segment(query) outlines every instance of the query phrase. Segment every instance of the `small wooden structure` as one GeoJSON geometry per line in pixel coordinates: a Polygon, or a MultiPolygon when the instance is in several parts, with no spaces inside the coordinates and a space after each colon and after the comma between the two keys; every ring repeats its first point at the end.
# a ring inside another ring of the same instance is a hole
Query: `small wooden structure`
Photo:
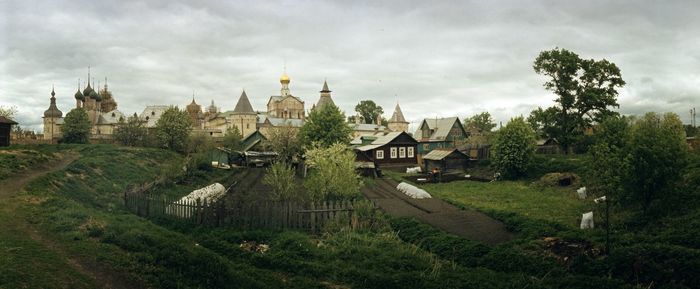
{"type": "Polygon", "coordinates": [[[0,116],[0,147],[3,146],[8,146],[10,145],[11,135],[11,131],[12,125],[14,125],[18,124],[18,123],[10,119],[3,116],[0,116]]]}
{"type": "Polygon", "coordinates": [[[433,168],[439,168],[440,171],[444,172],[453,170],[458,170],[462,171],[467,167],[470,157],[455,148],[451,149],[435,149],[430,152],[423,157],[424,163],[424,171],[429,172],[433,170],[433,168]]]}
{"type": "Polygon", "coordinates": [[[548,139],[543,139],[537,140],[537,146],[536,153],[539,154],[559,154],[560,150],[558,141],[554,138],[546,138],[548,139]]]}
{"type": "Polygon", "coordinates": [[[356,154],[356,160],[360,162],[373,162],[377,168],[382,167],[399,167],[415,166],[417,163],[417,146],[418,142],[411,136],[405,132],[392,132],[379,136],[369,144],[356,147],[354,150],[356,154]]]}

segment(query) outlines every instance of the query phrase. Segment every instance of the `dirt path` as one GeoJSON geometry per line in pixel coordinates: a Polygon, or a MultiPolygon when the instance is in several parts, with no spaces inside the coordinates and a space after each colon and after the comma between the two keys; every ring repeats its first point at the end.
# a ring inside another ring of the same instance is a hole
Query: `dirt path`
{"type": "MultiPolygon", "coordinates": [[[[64,169],[71,163],[79,158],[78,153],[68,153],[61,155],[60,159],[49,162],[42,166],[17,174],[11,176],[4,180],[0,181],[0,204],[3,204],[2,210],[8,212],[7,216],[13,216],[2,221],[6,229],[19,232],[24,234],[32,240],[38,243],[53,254],[65,260],[68,266],[83,275],[102,288],[113,289],[144,288],[144,285],[125,281],[129,279],[123,274],[114,272],[103,265],[87,259],[81,256],[72,256],[59,244],[51,238],[43,235],[31,224],[27,221],[26,217],[20,209],[20,200],[11,200],[17,197],[20,192],[31,182],[46,174],[64,169]]],[[[41,256],[29,256],[29,258],[41,258],[41,256]]],[[[59,283],[57,286],[62,287],[59,283]]]]}
{"type": "Polygon", "coordinates": [[[376,179],[376,186],[363,188],[363,194],[378,205],[385,212],[396,217],[414,217],[423,222],[464,238],[490,244],[497,244],[512,239],[512,234],[506,230],[504,224],[482,213],[471,210],[463,210],[436,198],[426,199],[412,199],[397,190],[395,181],[387,179],[376,179]]]}

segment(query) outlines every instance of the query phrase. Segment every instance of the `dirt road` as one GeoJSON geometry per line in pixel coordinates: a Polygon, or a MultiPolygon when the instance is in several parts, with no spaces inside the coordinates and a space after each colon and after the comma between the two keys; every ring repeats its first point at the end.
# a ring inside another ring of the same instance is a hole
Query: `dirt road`
{"type": "Polygon", "coordinates": [[[414,217],[423,222],[464,238],[490,244],[497,244],[512,239],[512,234],[506,230],[504,224],[482,213],[471,210],[463,210],[437,198],[425,199],[412,199],[396,189],[397,182],[387,179],[376,179],[376,186],[365,186],[362,191],[365,196],[377,204],[380,208],[391,216],[400,217],[414,217]]]}

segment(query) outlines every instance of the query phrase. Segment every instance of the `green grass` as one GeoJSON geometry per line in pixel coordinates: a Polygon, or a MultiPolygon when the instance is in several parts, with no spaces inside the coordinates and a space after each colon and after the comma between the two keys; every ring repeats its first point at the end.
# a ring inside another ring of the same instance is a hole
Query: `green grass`
{"type": "Polygon", "coordinates": [[[449,183],[429,184],[421,185],[425,190],[435,197],[468,207],[487,212],[507,212],[517,214],[525,218],[542,221],[552,221],[574,229],[579,226],[581,214],[593,210],[596,206],[592,199],[581,200],[576,197],[574,188],[564,188],[542,187],[530,184],[524,181],[500,181],[488,183],[471,181],[457,181],[449,183]]]}
{"type": "MultiPolygon", "coordinates": [[[[148,220],[127,212],[121,203],[121,194],[128,186],[156,179],[170,166],[182,160],[181,156],[166,150],[99,146],[73,146],[82,157],[64,170],[49,174],[31,183],[25,192],[12,200],[20,204],[15,212],[8,205],[0,209],[0,288],[90,288],[95,287],[84,274],[73,269],[66,256],[96,264],[123,275],[126,281],[146,284],[154,288],[522,288],[627,288],[631,285],[647,288],[649,284],[682,288],[698,288],[700,251],[691,246],[696,238],[684,238],[684,230],[694,231],[697,215],[680,216],[660,223],[670,227],[645,234],[616,232],[617,244],[610,257],[578,257],[565,262],[554,260],[544,248],[542,236],[553,236],[572,241],[585,240],[600,248],[601,230],[585,232],[577,229],[579,215],[595,206],[590,200],[578,200],[571,189],[543,188],[520,181],[485,183],[464,181],[424,186],[431,194],[462,206],[481,210],[503,221],[518,234],[516,240],[492,247],[465,240],[412,220],[398,219],[372,229],[351,230],[338,226],[329,226],[322,234],[316,235],[293,231],[244,231],[228,228],[209,228],[163,220],[148,220]],[[55,243],[62,250],[54,250],[24,234],[16,218],[21,218],[39,229],[41,235],[55,243]],[[267,253],[249,252],[239,246],[244,240],[270,245],[267,253]],[[638,272],[632,270],[638,259],[644,264],[638,272]]],[[[209,174],[199,173],[187,181],[158,188],[159,193],[181,195],[210,182],[227,178],[225,171],[214,171],[209,174]]],[[[396,179],[402,174],[389,174],[396,179]]]]}

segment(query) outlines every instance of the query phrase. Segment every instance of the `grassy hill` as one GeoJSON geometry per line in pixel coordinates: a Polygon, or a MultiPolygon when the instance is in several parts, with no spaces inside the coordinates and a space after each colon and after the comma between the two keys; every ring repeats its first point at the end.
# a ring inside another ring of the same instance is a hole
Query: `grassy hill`
{"type": "MultiPolygon", "coordinates": [[[[545,235],[600,248],[600,232],[582,233],[572,227],[570,212],[589,206],[555,190],[537,196],[525,183],[504,183],[500,189],[455,183],[426,187],[430,192],[457,203],[466,195],[470,197],[462,205],[478,208],[503,220],[518,232],[518,238],[506,244],[490,247],[465,240],[411,220],[389,218],[379,215],[373,228],[353,230],[331,225],[320,235],[291,231],[243,231],[227,228],[208,228],[162,220],[148,220],[126,212],[121,202],[121,195],[128,186],[152,180],[179,167],[182,156],[165,150],[94,145],[66,147],[52,153],[51,159],[59,159],[72,154],[78,159],[66,167],[38,178],[28,184],[25,191],[9,198],[11,204],[0,209],[0,238],[0,288],[99,288],[108,285],[117,288],[486,288],[624,288],[657,280],[652,287],[694,288],[698,265],[697,246],[688,245],[682,230],[656,231],[642,243],[630,243],[634,235],[617,234],[617,252],[611,257],[572,254],[572,259],[561,260],[562,253],[550,248],[541,237],[545,235]],[[264,244],[270,246],[266,252],[251,250],[245,244],[264,244]],[[640,258],[646,262],[637,272],[634,262],[640,258]],[[558,202],[563,202],[566,209],[550,210],[558,202]]],[[[161,193],[184,195],[192,189],[226,177],[224,172],[211,173],[199,172],[185,184],[173,184],[159,188],[161,193]]],[[[682,215],[670,223],[694,222],[692,215],[682,215]]]]}

